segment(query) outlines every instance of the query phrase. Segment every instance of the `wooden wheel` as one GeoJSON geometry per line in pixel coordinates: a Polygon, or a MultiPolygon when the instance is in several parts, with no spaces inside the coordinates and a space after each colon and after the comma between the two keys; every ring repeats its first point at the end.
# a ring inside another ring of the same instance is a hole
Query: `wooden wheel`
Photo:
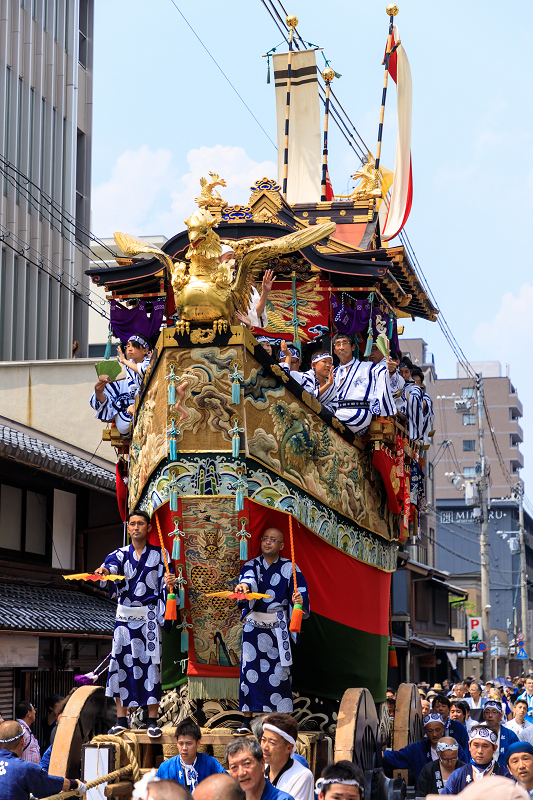
{"type": "Polygon", "coordinates": [[[347,760],[357,764],[363,771],[374,769],[381,765],[381,746],[379,730],[379,723],[374,702],[371,694],[367,689],[353,688],[345,691],[340,705],[335,738],[334,761],[347,760]]]}
{"type": "Polygon", "coordinates": [[[93,736],[107,732],[112,722],[107,719],[108,707],[111,714],[115,714],[115,705],[113,701],[108,702],[103,687],[86,685],[78,688],[72,695],[65,706],[61,715],[54,740],[50,761],[49,774],[64,777],[74,778],[80,776],[82,745],[89,742],[93,736]]]}
{"type": "Polygon", "coordinates": [[[423,738],[423,721],[420,694],[415,684],[409,684],[405,683],[400,685],[397,694],[394,720],[393,749],[398,750],[414,742],[419,741],[423,738]]]}

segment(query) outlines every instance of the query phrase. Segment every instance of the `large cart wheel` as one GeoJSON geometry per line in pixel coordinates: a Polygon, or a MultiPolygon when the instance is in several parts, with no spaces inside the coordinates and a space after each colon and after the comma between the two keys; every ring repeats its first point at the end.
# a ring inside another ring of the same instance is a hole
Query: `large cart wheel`
{"type": "Polygon", "coordinates": [[[379,723],[374,702],[371,694],[367,689],[357,688],[352,688],[345,691],[340,705],[336,730],[334,758],[335,762],[342,760],[348,760],[358,765],[363,771],[377,768],[381,762],[381,744],[379,732],[379,723]]]}
{"type": "Polygon", "coordinates": [[[380,723],[372,696],[368,689],[347,689],[342,699],[339,710],[335,739],[334,761],[347,760],[358,765],[365,772],[365,797],[369,800],[404,800],[406,793],[405,781],[400,778],[388,779],[381,768],[381,752],[380,723]]]}
{"type": "Polygon", "coordinates": [[[420,694],[415,684],[402,683],[399,688],[397,694],[394,720],[393,749],[398,750],[414,742],[419,741],[423,738],[423,721],[420,694]]]}
{"type": "MultiPolygon", "coordinates": [[[[88,743],[95,735],[106,733],[110,726],[107,716],[108,708],[108,701],[103,687],[86,685],[78,688],[71,696],[64,708],[59,721],[52,749],[49,770],[50,775],[73,778],[80,777],[80,770],[82,751],[82,745],[88,743]]],[[[115,713],[115,705],[111,700],[110,709],[111,713],[115,713]]]]}

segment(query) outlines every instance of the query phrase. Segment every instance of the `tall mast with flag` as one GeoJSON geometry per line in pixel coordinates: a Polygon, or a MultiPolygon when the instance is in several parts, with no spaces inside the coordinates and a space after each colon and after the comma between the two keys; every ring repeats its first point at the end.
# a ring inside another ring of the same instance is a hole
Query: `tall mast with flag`
{"type": "Polygon", "coordinates": [[[321,201],[321,159],[322,149],[319,92],[315,51],[311,49],[303,50],[294,50],[292,46],[294,30],[299,20],[293,15],[288,15],[287,24],[290,30],[289,43],[289,52],[273,55],[277,113],[278,168],[278,184],[283,187],[283,195],[289,204],[321,201]]]}
{"type": "MultiPolygon", "coordinates": [[[[386,10],[390,18],[389,33],[385,58],[385,73],[390,75],[397,87],[397,102],[398,132],[394,176],[388,210],[381,237],[385,241],[389,241],[398,235],[406,223],[411,210],[413,189],[411,155],[412,86],[411,73],[408,59],[399,37],[398,28],[393,25],[393,18],[398,12],[398,6],[390,4],[386,10]]],[[[382,129],[382,120],[380,120],[380,133],[382,129]]],[[[381,146],[378,138],[378,151],[381,146]]],[[[377,158],[375,168],[379,167],[377,158]]],[[[385,81],[384,95],[387,90],[385,81]]],[[[385,106],[383,98],[382,111],[385,106]]]]}

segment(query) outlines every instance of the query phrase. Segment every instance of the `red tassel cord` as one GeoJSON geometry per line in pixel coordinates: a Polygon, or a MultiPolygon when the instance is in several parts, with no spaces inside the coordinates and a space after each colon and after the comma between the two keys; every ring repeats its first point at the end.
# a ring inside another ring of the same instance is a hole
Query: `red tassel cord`
{"type": "MultiPolygon", "coordinates": [[[[165,620],[177,620],[177,611],[176,596],[173,590],[168,592],[165,613],[165,620]]],[[[167,575],[171,574],[169,567],[164,543],[159,520],[157,513],[153,516],[155,516],[161,549],[167,575]]]]}
{"type": "MultiPolygon", "coordinates": [[[[299,604],[294,604],[289,627],[290,632],[298,633],[301,631],[301,627],[303,616],[303,607],[299,604]]],[[[297,578],[295,558],[292,519],[292,515],[289,515],[289,528],[291,552],[291,556],[293,572],[293,579],[294,591],[298,592],[297,583],[297,578]]]]}

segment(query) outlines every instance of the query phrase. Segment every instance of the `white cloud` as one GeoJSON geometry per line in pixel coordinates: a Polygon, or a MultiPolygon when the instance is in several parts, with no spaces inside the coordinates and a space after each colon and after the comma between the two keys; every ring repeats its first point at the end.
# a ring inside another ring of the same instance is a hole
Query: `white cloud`
{"type": "Polygon", "coordinates": [[[480,323],[474,331],[474,340],[477,346],[493,358],[499,359],[503,362],[514,361],[516,370],[520,364],[529,361],[531,321],[530,317],[533,304],[533,285],[523,283],[517,296],[509,292],[502,296],[500,308],[495,315],[492,321],[480,323]]]}
{"type": "Polygon", "coordinates": [[[93,189],[92,198],[92,230],[100,237],[110,236],[116,229],[138,235],[163,235],[170,237],[184,229],[184,218],[190,215],[196,207],[194,199],[200,192],[200,177],[207,176],[209,171],[217,173],[227,181],[227,188],[218,190],[230,204],[247,204],[251,186],[259,177],[277,178],[277,165],[272,161],[257,162],[251,159],[243,148],[218,145],[190,150],[187,156],[189,171],[180,176],[174,163],[172,154],[166,150],[152,151],[145,145],[136,151],[128,150],[118,158],[109,181],[93,189]]]}
{"type": "Polygon", "coordinates": [[[164,196],[168,198],[172,188],[172,155],[169,151],[160,149],[153,151],[145,145],[136,151],[126,150],[117,160],[110,179],[92,190],[92,211],[91,228],[98,237],[107,237],[117,230],[142,235],[160,233],[157,229],[147,229],[145,226],[164,196]]]}

